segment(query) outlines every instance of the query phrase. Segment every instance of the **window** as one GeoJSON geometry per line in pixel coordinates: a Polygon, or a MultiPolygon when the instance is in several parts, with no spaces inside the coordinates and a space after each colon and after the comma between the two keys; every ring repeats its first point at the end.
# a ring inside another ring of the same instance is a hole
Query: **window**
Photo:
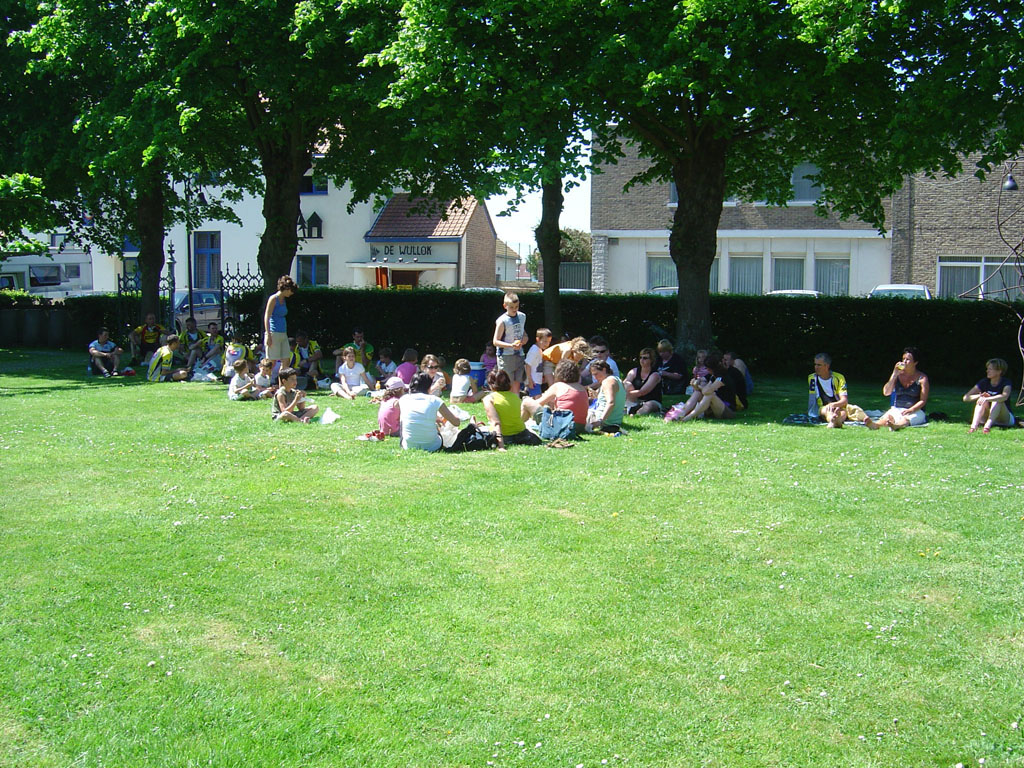
{"type": "Polygon", "coordinates": [[[729,262],[729,291],[733,294],[761,295],[763,281],[762,276],[763,256],[731,256],[729,262]]]}
{"type": "Polygon", "coordinates": [[[50,246],[56,248],[62,248],[68,236],[68,233],[50,233],[50,246]]]}
{"type": "Polygon", "coordinates": [[[816,202],[821,196],[821,188],[815,183],[805,177],[818,173],[819,169],[811,163],[801,163],[794,169],[791,179],[793,193],[791,197],[791,202],[816,202]]]}
{"type": "Polygon", "coordinates": [[[298,259],[298,283],[300,287],[312,287],[329,285],[329,257],[325,255],[313,255],[299,254],[298,259]]]}
{"type": "Polygon", "coordinates": [[[81,264],[65,264],[63,268],[65,280],[79,280],[81,277],[81,264]]]}
{"type": "Polygon", "coordinates": [[[300,189],[300,194],[309,194],[324,195],[328,194],[328,185],[327,180],[313,175],[309,174],[302,177],[300,189]]]}
{"type": "Polygon", "coordinates": [[[833,296],[844,296],[849,295],[849,285],[850,263],[849,258],[825,258],[818,256],[815,260],[815,289],[823,294],[833,296]]]}
{"type": "Polygon", "coordinates": [[[220,286],[221,268],[221,239],[220,232],[195,232],[194,264],[194,288],[199,289],[218,290],[220,286]]]}
{"type": "Polygon", "coordinates": [[[647,268],[648,276],[647,286],[648,290],[665,287],[673,287],[677,286],[677,274],[675,264],[669,256],[649,256],[647,262],[648,270],[647,268]]]}
{"type": "MultiPolygon", "coordinates": [[[[793,171],[790,178],[792,192],[788,200],[788,204],[808,204],[816,202],[821,196],[821,187],[805,177],[818,173],[818,167],[811,163],[800,163],[793,171]]],[[[668,206],[672,207],[678,205],[678,193],[674,183],[670,183],[669,198],[668,206]]],[[[741,201],[736,197],[732,196],[725,200],[727,205],[735,205],[741,201]]],[[[763,201],[754,201],[753,205],[764,206],[769,204],[763,201]]]]}
{"type": "MultiPolygon", "coordinates": [[[[647,286],[649,290],[665,287],[678,287],[676,265],[669,256],[648,256],[647,264],[648,280],[647,286]]],[[[719,260],[716,256],[710,269],[709,286],[709,293],[719,293],[719,260]]]]}
{"type": "Polygon", "coordinates": [[[778,257],[773,259],[773,290],[802,290],[804,286],[804,258],[778,257]]]}
{"type": "Polygon", "coordinates": [[[38,287],[55,286],[61,284],[61,269],[59,265],[46,265],[44,266],[30,266],[29,271],[30,287],[38,287]]]}
{"type": "Polygon", "coordinates": [[[1024,299],[1024,291],[1021,286],[1021,279],[1012,260],[1003,265],[1003,258],[994,256],[966,256],[952,255],[939,257],[938,272],[938,294],[940,298],[952,298],[965,297],[978,298],[983,295],[994,299],[1015,300],[1024,299]]]}

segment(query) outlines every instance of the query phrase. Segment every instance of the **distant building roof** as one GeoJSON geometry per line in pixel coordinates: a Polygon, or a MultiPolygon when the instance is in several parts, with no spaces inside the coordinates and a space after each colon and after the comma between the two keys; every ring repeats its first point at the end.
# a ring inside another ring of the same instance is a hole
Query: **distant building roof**
{"type": "Polygon", "coordinates": [[[454,239],[463,237],[479,202],[472,198],[451,201],[425,213],[412,213],[413,209],[424,201],[420,198],[413,198],[403,192],[392,197],[381,211],[373,225],[365,236],[367,240],[381,238],[407,238],[424,239],[437,238],[454,239]]]}

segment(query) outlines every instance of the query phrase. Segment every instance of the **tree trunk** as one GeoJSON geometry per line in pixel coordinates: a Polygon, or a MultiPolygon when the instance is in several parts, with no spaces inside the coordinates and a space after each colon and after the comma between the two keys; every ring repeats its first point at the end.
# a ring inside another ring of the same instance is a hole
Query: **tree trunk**
{"type": "MultiPolygon", "coordinates": [[[[556,172],[542,183],[542,215],[535,234],[542,263],[545,324],[551,329],[555,343],[561,340],[562,328],[561,303],[559,289],[559,268],[561,261],[561,236],[559,224],[563,205],[562,182],[561,176],[556,172]]],[[[549,159],[554,155],[553,161],[547,165],[554,169],[561,154],[561,147],[550,143],[546,152],[549,159]]]]}
{"type": "Polygon", "coordinates": [[[136,222],[140,247],[138,254],[141,295],[141,320],[151,311],[161,318],[159,283],[164,264],[163,244],[165,233],[165,192],[166,182],[163,163],[159,161],[152,161],[139,172],[136,199],[136,222]]]}
{"type": "Polygon", "coordinates": [[[717,247],[717,229],[723,209],[727,142],[712,139],[701,142],[693,154],[676,162],[673,167],[673,177],[678,193],[678,205],[675,211],[669,239],[670,254],[676,265],[679,289],[677,295],[676,350],[686,359],[691,358],[697,349],[712,347],[712,332],[709,295],[709,278],[717,247]]]}
{"type": "Polygon", "coordinates": [[[265,178],[265,190],[263,204],[265,227],[256,257],[263,277],[266,295],[275,292],[279,277],[290,274],[298,246],[297,223],[300,212],[300,188],[302,178],[311,163],[311,143],[303,138],[300,131],[290,131],[285,133],[279,142],[266,142],[260,148],[261,168],[265,178]]]}

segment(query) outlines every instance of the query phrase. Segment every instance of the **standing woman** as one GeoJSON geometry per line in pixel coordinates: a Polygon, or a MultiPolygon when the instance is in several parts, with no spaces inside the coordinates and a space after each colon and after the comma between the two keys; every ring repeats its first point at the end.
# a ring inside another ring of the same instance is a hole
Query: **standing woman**
{"type": "Polygon", "coordinates": [[[891,376],[883,387],[883,395],[893,397],[893,404],[876,422],[866,418],[865,425],[872,429],[888,426],[894,431],[909,426],[918,426],[926,423],[925,407],[929,396],[930,386],[928,377],[918,369],[920,353],[916,347],[906,347],[900,361],[895,364],[891,376]]]}
{"type": "Polygon", "coordinates": [[[1009,402],[1012,391],[1012,382],[1006,376],[1008,365],[1004,359],[994,358],[986,362],[986,378],[982,379],[963,397],[963,402],[975,404],[973,417],[969,432],[974,433],[984,421],[983,432],[988,433],[993,425],[1002,426],[1014,426],[1015,418],[1009,407],[1009,402]]]}
{"type": "Polygon", "coordinates": [[[270,296],[267,302],[264,315],[264,346],[265,352],[264,357],[274,362],[272,377],[276,376],[284,360],[289,360],[291,356],[288,338],[286,317],[287,311],[286,299],[294,295],[298,288],[290,276],[286,275],[280,277],[277,282],[277,292],[270,296]]]}

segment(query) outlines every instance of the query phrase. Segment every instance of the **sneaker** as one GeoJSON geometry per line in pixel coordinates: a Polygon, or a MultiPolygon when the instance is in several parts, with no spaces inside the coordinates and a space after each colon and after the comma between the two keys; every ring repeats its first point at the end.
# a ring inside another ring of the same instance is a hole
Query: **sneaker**
{"type": "Polygon", "coordinates": [[[104,371],[102,375],[103,375],[104,378],[109,378],[111,377],[111,373],[108,371],[104,371]]]}
{"type": "Polygon", "coordinates": [[[117,377],[121,375],[116,369],[111,372],[111,374],[112,376],[117,377]]]}

